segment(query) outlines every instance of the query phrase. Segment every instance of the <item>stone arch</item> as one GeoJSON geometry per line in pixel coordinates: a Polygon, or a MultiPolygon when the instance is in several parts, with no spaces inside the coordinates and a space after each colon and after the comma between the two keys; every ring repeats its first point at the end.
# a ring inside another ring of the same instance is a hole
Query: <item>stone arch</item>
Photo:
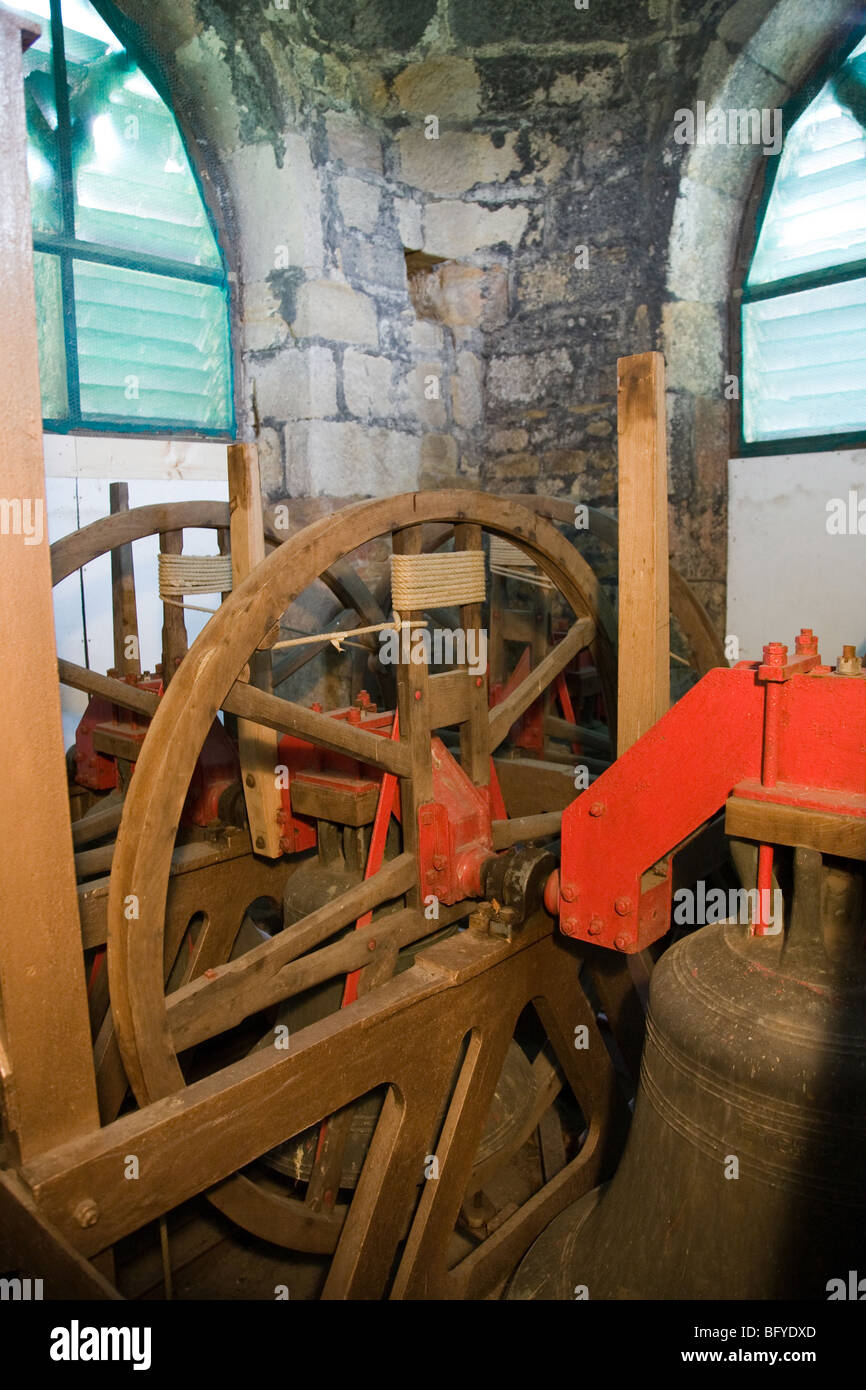
{"type": "MultiPolygon", "coordinates": [[[[729,408],[724,395],[724,375],[731,370],[729,304],[746,207],[763,155],[755,145],[693,146],[683,167],[670,232],[666,294],[662,315],[662,344],[668,366],[669,411],[675,428],[691,429],[695,464],[699,473],[722,471],[714,480],[724,493],[724,469],[729,447],[729,408]]],[[[706,101],[706,108],[781,108],[790,100],[838,42],[852,18],[849,0],[823,0],[819,6],[804,0],[777,0],[732,60],[722,35],[709,45],[694,87],[695,98],[706,101]]],[[[729,13],[728,22],[734,24],[742,3],[729,13]]]]}

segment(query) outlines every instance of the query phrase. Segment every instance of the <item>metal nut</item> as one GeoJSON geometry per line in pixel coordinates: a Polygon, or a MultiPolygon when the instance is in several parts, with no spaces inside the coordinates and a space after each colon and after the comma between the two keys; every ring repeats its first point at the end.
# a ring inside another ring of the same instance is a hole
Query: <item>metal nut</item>
{"type": "Polygon", "coordinates": [[[98,1205],[94,1200],[87,1198],[78,1203],[73,1212],[73,1216],[78,1225],[85,1229],[93,1226],[98,1222],[100,1214],[98,1205]]]}

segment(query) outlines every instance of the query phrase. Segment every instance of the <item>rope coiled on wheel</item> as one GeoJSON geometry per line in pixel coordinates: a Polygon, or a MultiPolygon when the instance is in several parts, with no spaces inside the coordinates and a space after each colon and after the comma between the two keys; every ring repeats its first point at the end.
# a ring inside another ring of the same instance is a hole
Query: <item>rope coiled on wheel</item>
{"type": "Polygon", "coordinates": [[[162,601],[176,606],[194,608],[200,611],[211,612],[216,611],[183,602],[184,598],[189,595],[224,593],[232,589],[232,563],[230,555],[203,556],[198,555],[170,554],[160,552],[158,559],[159,594],[162,601]]]}
{"type": "Polygon", "coordinates": [[[509,541],[495,535],[491,538],[490,555],[490,567],[492,573],[516,579],[544,589],[553,589],[553,582],[539,568],[530,556],[509,541]]]}
{"type": "Polygon", "coordinates": [[[457,550],[452,552],[416,555],[391,555],[392,608],[398,613],[483,602],[486,596],[485,556],[481,550],[457,550]]]}

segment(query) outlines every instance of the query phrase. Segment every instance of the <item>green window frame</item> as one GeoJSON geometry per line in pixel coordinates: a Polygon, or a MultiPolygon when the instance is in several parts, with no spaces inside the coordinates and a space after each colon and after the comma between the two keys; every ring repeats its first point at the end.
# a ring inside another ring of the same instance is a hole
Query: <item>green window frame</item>
{"type": "Polygon", "coordinates": [[[54,433],[91,432],[232,438],[235,427],[228,270],[210,208],[158,73],[133,49],[124,17],[106,0],[26,0],[12,8],[41,25],[43,38],[25,56],[25,88],[44,428],[54,433]]]}
{"type": "Polygon", "coordinates": [[[739,451],[744,456],[810,452],[866,446],[866,197],[866,34],[862,30],[837,47],[821,71],[785,108],[783,150],[768,163],[751,252],[739,297],[741,386],[739,451]],[[830,138],[809,143],[810,129],[838,130],[838,152],[830,138]],[[834,238],[841,210],[851,230],[834,238]],[[845,410],[851,412],[851,428],[843,428],[845,410]],[[840,115],[834,118],[831,102],[839,107],[840,115]],[[814,227],[814,241],[803,234],[814,227]]]}

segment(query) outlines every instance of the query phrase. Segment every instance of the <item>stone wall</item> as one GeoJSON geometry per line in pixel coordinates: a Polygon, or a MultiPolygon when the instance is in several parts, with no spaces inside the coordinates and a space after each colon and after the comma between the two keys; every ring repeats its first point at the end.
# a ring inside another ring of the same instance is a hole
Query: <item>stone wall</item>
{"type": "MultiPolygon", "coordinates": [[[[260,438],[265,491],[272,497],[345,498],[448,483],[504,491],[542,491],[616,507],[616,356],[664,346],[668,357],[672,554],[721,625],[724,605],[726,468],[729,420],[722,387],[729,354],[720,279],[730,270],[731,227],[722,254],[714,247],[712,217],[683,214],[684,148],[673,141],[674,112],[702,97],[710,101],[736,70],[745,79],[736,104],[750,104],[748,62],[761,76],[764,96],[788,91],[769,50],[749,49],[783,9],[788,50],[815,54],[840,7],[830,0],[826,25],[799,0],[586,0],[297,0],[126,0],[123,10],[155,48],[220,209],[236,277],[239,419],[242,432],[260,438]],[[671,283],[671,244],[681,270],[671,283]],[[704,256],[713,289],[703,293],[704,256]],[[686,243],[691,279],[681,274],[686,243]]],[[[738,185],[735,196],[737,225],[746,189],[738,185]]]]}

